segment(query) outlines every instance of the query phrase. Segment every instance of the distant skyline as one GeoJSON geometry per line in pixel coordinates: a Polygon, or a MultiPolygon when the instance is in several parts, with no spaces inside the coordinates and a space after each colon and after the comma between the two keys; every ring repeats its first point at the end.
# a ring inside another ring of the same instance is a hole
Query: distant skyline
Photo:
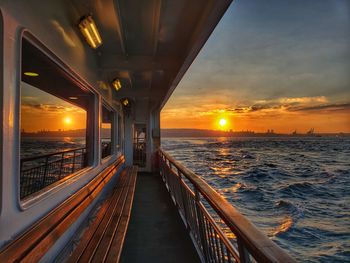
{"type": "Polygon", "coordinates": [[[264,132],[268,129],[273,129],[277,132],[289,133],[295,130],[302,133],[314,128],[316,132],[350,132],[350,1],[344,0],[299,0],[287,1],[271,0],[267,1],[251,0],[235,0],[231,5],[196,59],[163,109],[161,115],[161,128],[182,128],[250,130],[264,132]],[[227,126],[221,128],[218,124],[221,118],[227,119],[227,126]]]}

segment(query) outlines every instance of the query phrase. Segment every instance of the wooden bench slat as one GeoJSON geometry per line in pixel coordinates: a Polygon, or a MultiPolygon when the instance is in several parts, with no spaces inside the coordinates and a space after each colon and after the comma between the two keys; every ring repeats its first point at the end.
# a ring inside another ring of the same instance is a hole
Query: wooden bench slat
{"type": "Polygon", "coordinates": [[[132,167],[124,170],[119,177],[121,177],[113,191],[112,200],[105,200],[105,203],[112,202],[105,210],[104,214],[98,212],[99,216],[97,216],[92,224],[94,226],[94,230],[86,230],[82,237],[77,247],[73,252],[71,256],[67,261],[71,263],[76,262],[118,262],[119,260],[129,220],[135,189],[137,174],[137,167],[132,167]]]}
{"type": "MultiPolygon", "coordinates": [[[[93,221],[88,227],[79,241],[79,242],[73,253],[70,256],[67,262],[70,263],[74,262],[78,262],[80,258],[84,252],[92,237],[95,233],[102,222],[103,219],[108,211],[112,211],[114,202],[113,201],[118,195],[121,191],[114,191],[107,199],[102,205],[96,216],[96,217],[93,221]]],[[[123,171],[118,178],[117,183],[118,184],[123,184],[126,180],[125,171],[123,171]]]]}
{"type": "Polygon", "coordinates": [[[129,186],[129,190],[125,206],[124,206],[119,224],[115,235],[113,240],[107,257],[106,259],[106,263],[119,262],[124,242],[127,230],[127,227],[129,223],[132,205],[133,202],[136,185],[137,173],[137,168],[133,167],[132,173],[131,177],[132,177],[131,182],[129,186]]]}
{"type": "Polygon", "coordinates": [[[127,173],[128,175],[128,170],[126,170],[122,172],[122,176],[124,177],[124,184],[120,185],[118,184],[115,189],[115,191],[118,191],[118,195],[113,199],[113,205],[110,210],[106,213],[97,229],[84,251],[79,260],[79,262],[90,262],[91,260],[94,256],[97,250],[106,231],[106,227],[112,219],[113,216],[116,209],[120,206],[120,202],[123,195],[123,191],[125,191],[125,185],[126,185],[129,178],[128,179],[127,173]]]}
{"type": "Polygon", "coordinates": [[[106,227],[103,237],[92,260],[92,262],[99,262],[104,261],[108,253],[108,251],[111,245],[111,243],[115,234],[121,217],[122,211],[125,206],[126,203],[125,203],[129,193],[129,186],[132,179],[132,169],[130,168],[128,172],[128,182],[124,187],[123,196],[121,200],[120,204],[117,208],[113,213],[113,217],[112,218],[106,227]]]}
{"type": "Polygon", "coordinates": [[[63,220],[51,231],[50,235],[45,236],[41,241],[41,242],[37,244],[36,248],[28,252],[22,260],[23,263],[30,262],[35,262],[39,261],[41,257],[45,254],[60,236],[66,231],[73,222],[75,222],[88,206],[90,205],[91,201],[95,199],[107,182],[102,181],[95,190],[91,192],[87,199],[86,198],[77,206],[70,212],[69,216],[63,218],[63,220]],[[53,236],[57,238],[57,239],[52,239],[53,236]]]}

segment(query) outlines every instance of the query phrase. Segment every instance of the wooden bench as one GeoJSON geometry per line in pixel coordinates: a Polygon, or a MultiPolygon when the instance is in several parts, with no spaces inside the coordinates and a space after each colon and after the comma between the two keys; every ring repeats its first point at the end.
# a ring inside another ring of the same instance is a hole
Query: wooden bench
{"type": "MultiPolygon", "coordinates": [[[[100,193],[108,183],[123,166],[125,161],[122,155],[111,165],[105,169],[92,180],[37,222],[30,227],[22,234],[0,250],[0,262],[38,262],[56,242],[70,227],[80,216],[91,203],[98,197],[100,193]]],[[[111,228],[113,232],[113,244],[108,245],[115,247],[121,246],[123,242],[128,221],[135,187],[137,168],[133,167],[123,171],[118,179],[116,188],[113,192],[112,204],[113,214],[113,223],[117,222],[115,230],[112,224],[108,223],[108,229],[102,233],[110,234],[111,228]],[[114,218],[118,215],[118,211],[122,213],[119,219],[114,218]]],[[[109,208],[104,204],[104,209],[106,216],[111,214],[109,208]]],[[[107,235],[102,235],[104,244],[106,244],[107,239],[107,235]]],[[[92,237],[94,240],[100,232],[96,232],[96,235],[92,237]]],[[[100,253],[100,249],[96,248],[96,252],[100,253]]],[[[106,223],[105,219],[102,223],[106,223]]]]}
{"type": "Polygon", "coordinates": [[[136,183],[137,171],[137,167],[133,166],[125,169],[118,178],[118,182],[111,195],[104,201],[94,219],[84,232],[77,246],[69,258],[67,262],[118,262],[120,257],[128,224],[130,217],[131,210],[136,183]]]}

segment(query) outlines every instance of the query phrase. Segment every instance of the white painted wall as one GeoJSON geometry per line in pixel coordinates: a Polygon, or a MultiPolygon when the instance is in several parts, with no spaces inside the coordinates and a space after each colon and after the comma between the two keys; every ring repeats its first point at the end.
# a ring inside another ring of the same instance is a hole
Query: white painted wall
{"type": "MultiPolygon", "coordinates": [[[[69,4],[69,1],[21,1],[21,5],[17,5],[19,1],[6,1],[0,0],[0,8],[3,19],[3,40],[1,44],[4,54],[2,60],[1,67],[3,78],[0,86],[2,115],[1,119],[1,132],[2,136],[0,174],[0,248],[16,237],[28,227],[41,218],[88,182],[106,167],[115,160],[117,156],[112,156],[101,163],[96,159],[96,166],[87,168],[79,172],[72,178],[25,203],[19,201],[19,148],[20,144],[19,137],[19,124],[20,42],[22,33],[27,30],[31,33],[54,54],[60,58],[56,62],[73,74],[78,75],[82,84],[102,95],[107,102],[113,105],[113,91],[102,85],[97,72],[96,54],[85,44],[74,26],[73,16],[65,12],[65,5],[69,4]]],[[[95,107],[95,143],[95,157],[100,148],[98,127],[100,112],[97,100],[95,107]]],[[[57,247],[52,253],[54,254],[61,248],[57,247]]],[[[68,231],[68,237],[73,231],[68,231]]]]}

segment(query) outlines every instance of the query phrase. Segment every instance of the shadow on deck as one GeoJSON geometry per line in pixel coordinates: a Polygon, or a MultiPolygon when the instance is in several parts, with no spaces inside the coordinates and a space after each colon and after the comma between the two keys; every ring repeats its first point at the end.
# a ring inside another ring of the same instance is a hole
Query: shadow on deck
{"type": "Polygon", "coordinates": [[[134,262],[200,262],[197,253],[182,221],[159,175],[144,173],[139,173],[137,180],[135,195],[130,220],[122,253],[121,262],[125,263],[134,262]]]}

